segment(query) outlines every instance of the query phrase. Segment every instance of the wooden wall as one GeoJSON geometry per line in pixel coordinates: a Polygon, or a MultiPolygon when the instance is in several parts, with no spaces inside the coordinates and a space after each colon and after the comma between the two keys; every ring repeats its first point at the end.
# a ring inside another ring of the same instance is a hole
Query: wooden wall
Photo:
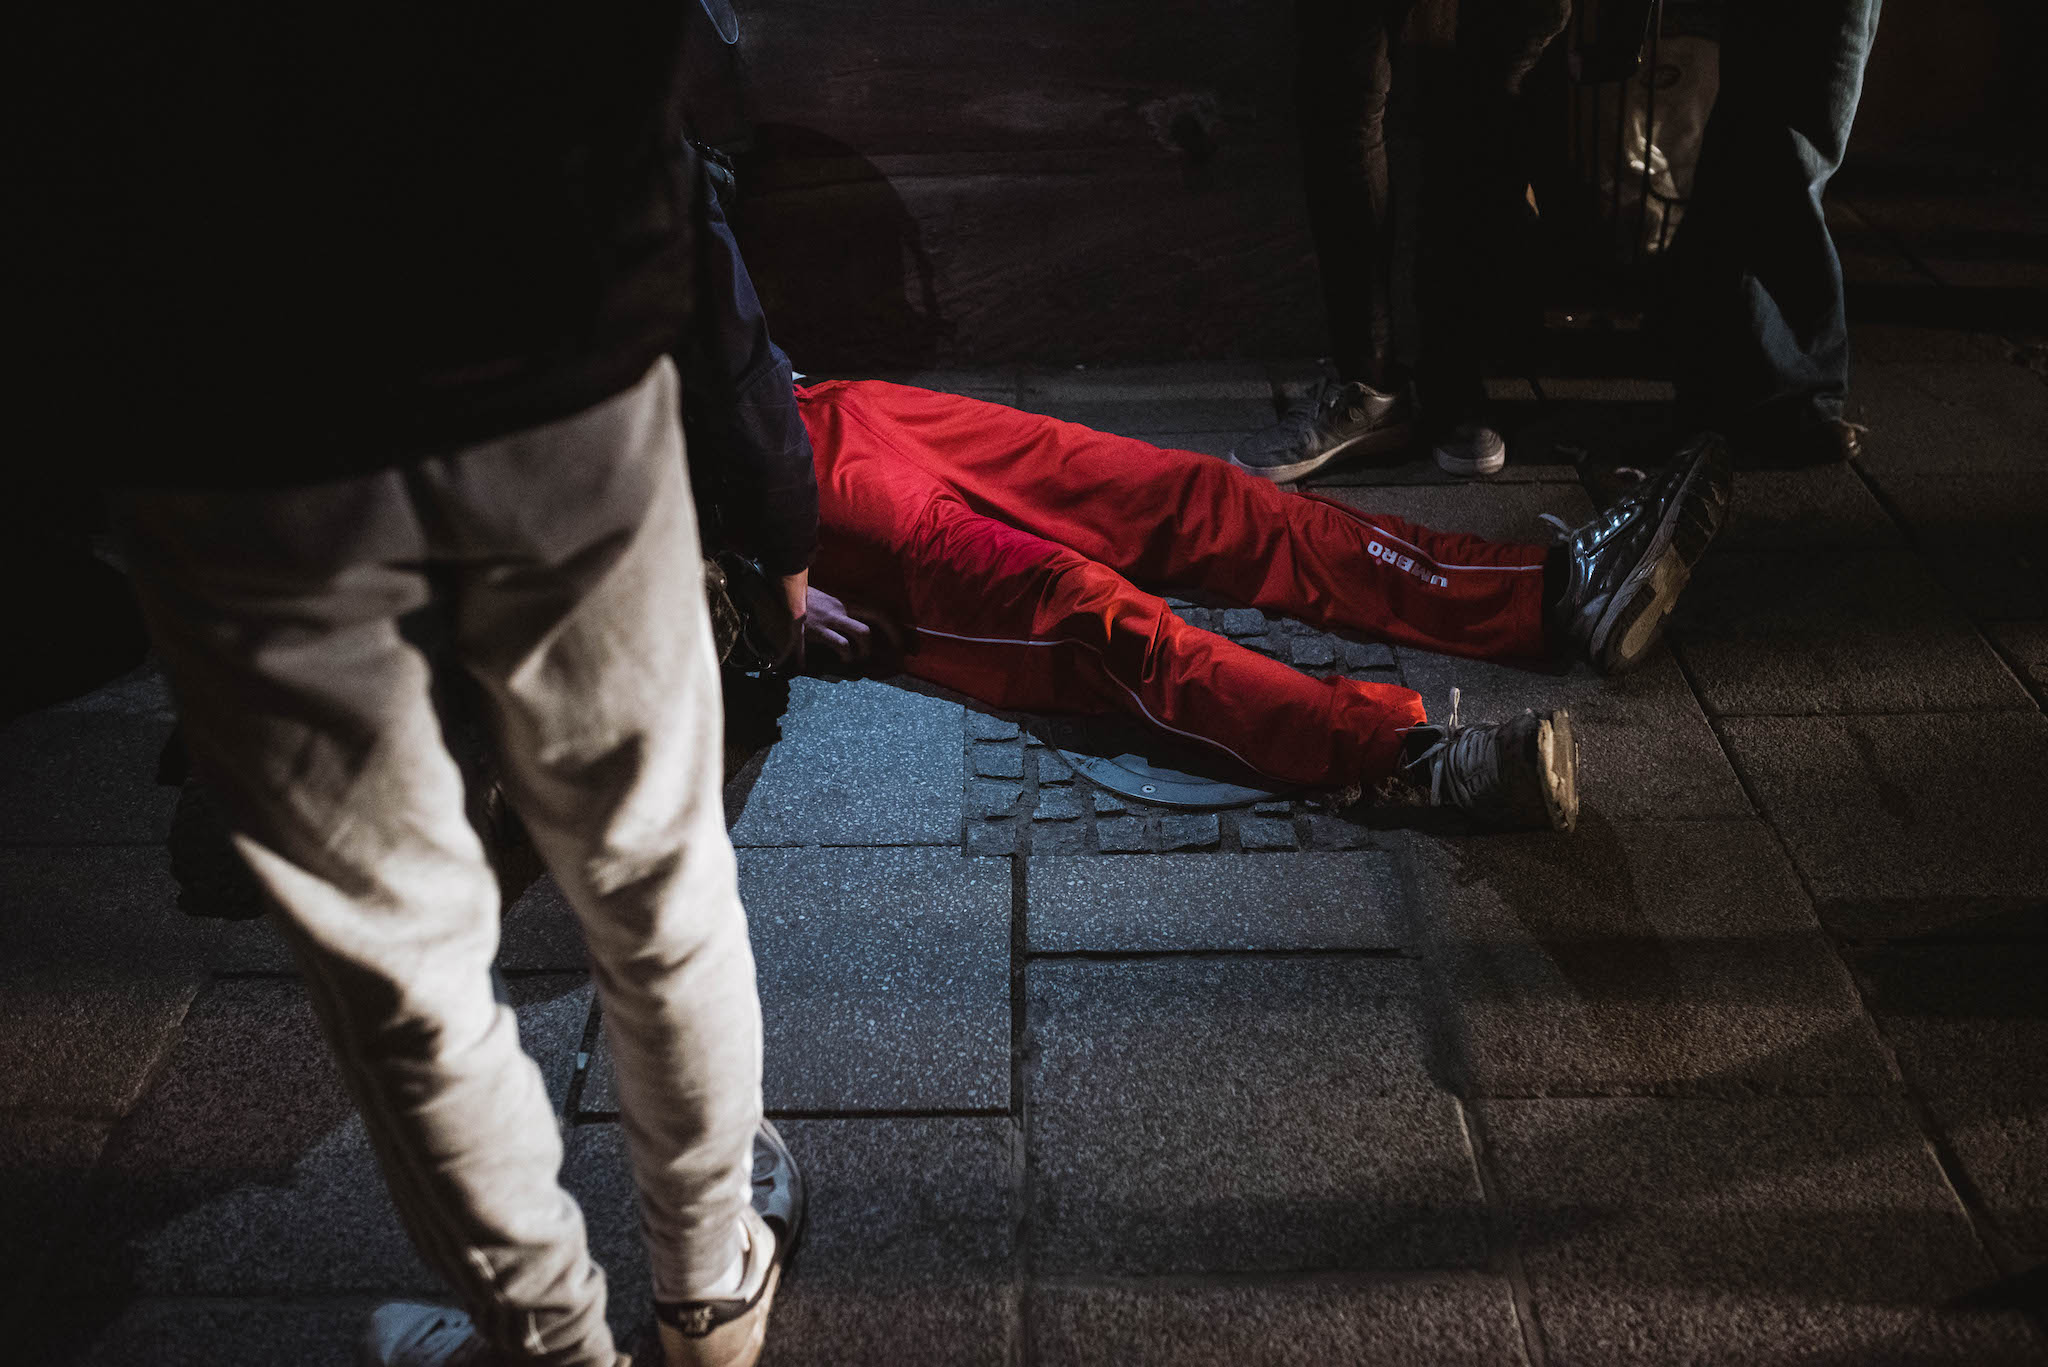
{"type": "Polygon", "coordinates": [[[860,6],[826,0],[754,0],[743,7],[737,110],[724,134],[741,142],[742,207],[735,222],[778,335],[802,369],[837,370],[1313,354],[1323,348],[1323,321],[1298,181],[1292,114],[1292,6],[1278,0],[1166,3],[1161,0],[884,0],[860,6]]]}

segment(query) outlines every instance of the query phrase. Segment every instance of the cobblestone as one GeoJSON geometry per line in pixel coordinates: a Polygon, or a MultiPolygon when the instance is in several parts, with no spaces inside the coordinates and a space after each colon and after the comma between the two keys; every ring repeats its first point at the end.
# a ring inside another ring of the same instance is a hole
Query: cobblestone
{"type": "Polygon", "coordinates": [[[1021,779],[1023,775],[1023,752],[1014,745],[978,744],[973,747],[972,766],[974,774],[982,777],[1021,779]]]}
{"type": "Polygon", "coordinates": [[[1220,819],[1213,813],[1170,815],[1160,820],[1162,848],[1169,850],[1197,850],[1215,848],[1221,841],[1220,819]]]}
{"type": "Polygon", "coordinates": [[[1296,848],[1299,842],[1291,819],[1264,817],[1243,817],[1238,822],[1239,842],[1245,850],[1288,850],[1296,848]]]}

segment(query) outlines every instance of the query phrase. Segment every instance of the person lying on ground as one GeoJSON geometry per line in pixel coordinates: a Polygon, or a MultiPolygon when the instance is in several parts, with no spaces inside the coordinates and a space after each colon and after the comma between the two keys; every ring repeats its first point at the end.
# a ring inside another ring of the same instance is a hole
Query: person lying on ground
{"type": "MultiPolygon", "coordinates": [[[[1277,785],[1455,807],[1482,827],[1570,829],[1577,816],[1577,746],[1566,709],[1527,713],[1503,723],[1431,722],[1418,693],[1396,685],[1310,676],[1184,621],[1154,589],[1186,589],[1394,644],[1539,668],[1576,657],[1609,674],[1632,668],[1653,650],[1682,587],[1724,518],[1731,482],[1719,440],[1701,437],[1593,520],[1548,547],[1446,532],[1279,487],[1209,455],[1172,450],[992,403],[877,381],[835,381],[782,388],[749,380],[747,426],[767,433],[759,463],[713,451],[728,484],[756,465],[786,470],[796,445],[807,443],[815,476],[817,531],[802,621],[812,642],[847,666],[887,663],[1000,709],[1064,713],[1124,713],[1204,746],[1277,785]]],[[[741,357],[733,371],[789,373],[757,312],[704,354],[741,357]]]]}
{"type": "Polygon", "coordinates": [[[1188,590],[1392,644],[1538,668],[1575,656],[1610,674],[1634,667],[1654,649],[1678,593],[1722,520],[1729,482],[1717,442],[1699,440],[1600,516],[1555,545],[1492,542],[1282,489],[1223,462],[964,397],[872,381],[830,381],[793,391],[815,455],[821,521],[805,625],[813,644],[845,665],[886,664],[1002,709],[1075,713],[1128,712],[1284,787],[1375,792],[1461,808],[1483,825],[1571,827],[1576,809],[1575,749],[1564,709],[1493,725],[1431,724],[1418,693],[1395,685],[1311,676],[1185,621],[1152,588],[1188,590]]]}

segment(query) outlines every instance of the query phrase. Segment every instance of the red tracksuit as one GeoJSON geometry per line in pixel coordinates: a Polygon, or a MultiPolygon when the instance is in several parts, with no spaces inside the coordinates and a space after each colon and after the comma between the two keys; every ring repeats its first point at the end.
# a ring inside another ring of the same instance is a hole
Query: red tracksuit
{"type": "Polygon", "coordinates": [[[1446,533],[1283,490],[1211,456],[1173,450],[968,398],[878,382],[833,382],[796,390],[815,455],[822,521],[813,578],[820,588],[887,614],[915,631],[905,666],[910,673],[1005,709],[1076,712],[1125,710],[1223,751],[1255,771],[1288,784],[1332,789],[1383,778],[1397,766],[1402,731],[1426,718],[1419,695],[1401,686],[1312,677],[1182,621],[1163,600],[1133,583],[1199,590],[1318,625],[1464,657],[1536,661],[1544,655],[1543,548],[1446,533]]]}

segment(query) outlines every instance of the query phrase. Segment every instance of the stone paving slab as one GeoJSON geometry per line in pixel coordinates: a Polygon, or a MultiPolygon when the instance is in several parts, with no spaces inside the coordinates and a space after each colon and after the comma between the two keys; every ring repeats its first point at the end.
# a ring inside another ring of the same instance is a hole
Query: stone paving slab
{"type": "Polygon", "coordinates": [[[1568,706],[1580,748],[1579,782],[1582,808],[1614,820],[1696,819],[1750,814],[1751,806],[1683,675],[1669,651],[1659,651],[1634,672],[1610,679],[1594,675],[1584,664],[1560,675],[1443,656],[1404,647],[1397,651],[1406,685],[1419,691],[1432,717],[1446,716],[1452,686],[1461,689],[1461,721],[1505,721],[1528,707],[1541,711],[1568,706]]]}
{"type": "Polygon", "coordinates": [[[1859,365],[1845,415],[1868,426],[1861,463],[1879,475],[1903,469],[1992,472],[2038,472],[2043,439],[2048,436],[2048,385],[2022,367],[1993,361],[1980,363],[1880,363],[1859,365]]]}
{"type": "Polygon", "coordinates": [[[1902,1104],[1885,1098],[1727,1100],[1567,1099],[1487,1102],[1481,1108],[1487,1153],[1507,1203],[1551,1361],[1634,1366],[1703,1362],[1980,1364],[2038,1362],[2048,1342],[2020,1316],[1942,1308],[1955,1297],[1992,1285],[1998,1277],[1902,1104]]]}
{"type": "Polygon", "coordinates": [[[0,1114],[0,1229],[7,1232],[0,1240],[0,1333],[16,1345],[29,1336],[38,1316],[52,1249],[82,1207],[90,1173],[104,1147],[111,1123],[52,1115],[0,1114]]]}
{"type": "MultiPolygon", "coordinates": [[[[60,1276],[65,1286],[147,1294],[249,1295],[370,1290],[436,1291],[437,1283],[415,1257],[389,1204],[365,1131],[347,1099],[299,983],[249,978],[215,983],[193,1005],[181,1038],[151,1092],[111,1137],[97,1175],[92,1218],[80,1222],[60,1276]]],[[[579,976],[513,978],[509,985],[525,1048],[536,1058],[557,1110],[564,1102],[589,1010],[590,988],[579,976]]]]}
{"type": "Polygon", "coordinates": [[[175,706],[167,678],[163,675],[160,665],[152,658],[136,668],[88,693],[52,706],[52,711],[62,713],[108,713],[162,719],[174,719],[175,706]]]}
{"type": "Polygon", "coordinates": [[[1134,431],[1126,434],[1163,449],[1190,451],[1226,460],[1242,441],[1251,434],[1251,430],[1226,430],[1206,432],[1134,431]]]}
{"type": "Polygon", "coordinates": [[[1988,633],[2021,679],[2031,690],[2038,701],[2048,704],[2048,622],[2010,622],[1990,624],[1987,628],[1988,633]]]}
{"type": "Polygon", "coordinates": [[[1444,999],[1438,1006],[1462,1055],[1472,1093],[1483,1096],[1634,1093],[1885,1092],[1894,1085],[1851,980],[1815,921],[1801,888],[1768,831],[1755,821],[1617,825],[1594,819],[1568,837],[1539,834],[1451,840],[1414,836],[1408,851],[1427,960],[1441,977],[1444,999]]]}
{"type": "MultiPolygon", "coordinates": [[[[1017,1132],[1007,1117],[786,1121],[778,1124],[809,1184],[807,1229],[795,1269],[778,1294],[763,1363],[771,1367],[1001,1367],[1009,1361],[1014,1214],[1010,1206],[1017,1132]]],[[[578,1125],[568,1137],[563,1181],[584,1209],[594,1254],[608,1271],[614,1332],[630,1332],[650,1315],[651,1299],[639,1220],[618,1125],[578,1125]]]]}
{"type": "Polygon", "coordinates": [[[176,895],[162,849],[145,847],[0,848],[0,977],[0,1107],[37,1107],[108,1118],[119,1117],[137,1100],[158,1061],[171,1046],[186,1009],[206,978],[211,927],[172,910],[176,895]]]}
{"type": "Polygon", "coordinates": [[[1275,418],[1271,387],[1260,364],[1253,362],[1214,362],[1145,367],[1094,368],[1026,375],[1019,399],[1019,407],[1105,431],[1129,434],[1245,432],[1270,424],[1275,418]]]}
{"type": "Polygon", "coordinates": [[[1704,560],[1676,614],[1676,637],[1709,712],[1724,715],[1973,710],[2034,707],[2031,700],[1918,556],[1903,552],[1732,553],[1704,560]]]}
{"type": "Polygon", "coordinates": [[[504,971],[585,971],[588,961],[580,924],[562,891],[550,876],[543,875],[505,911],[497,964],[504,971]]]}
{"type": "Polygon", "coordinates": [[[1440,531],[1468,533],[1497,541],[1516,541],[1547,545],[1557,540],[1557,532],[1540,517],[1551,512],[1574,526],[1590,518],[1595,510],[1581,487],[1535,483],[1496,485],[1468,481],[1452,485],[1332,489],[1326,496],[1361,511],[1396,516],[1440,531]]]}
{"type": "Polygon", "coordinates": [[[1549,403],[1668,404],[1676,398],[1675,387],[1667,380],[1634,376],[1572,376],[1544,375],[1536,382],[1543,397],[1549,403]]]}
{"type": "Polygon", "coordinates": [[[937,392],[958,394],[1008,405],[1016,404],[1021,382],[1021,374],[1012,370],[927,370],[883,372],[850,378],[873,379],[937,392]]]}
{"type": "Polygon", "coordinates": [[[1082,366],[1023,372],[1022,381],[1026,393],[1056,401],[1145,401],[1166,403],[1207,398],[1272,403],[1272,383],[1265,363],[1254,360],[1214,360],[1116,366],[1082,366]]]}
{"type": "Polygon", "coordinates": [[[1854,190],[1852,202],[1860,220],[1880,226],[1909,245],[1916,259],[1945,284],[1967,288],[2023,282],[2033,288],[2048,288],[2048,264],[2044,264],[2043,223],[2048,221],[2048,202],[2039,189],[2020,183],[1996,189],[1978,189],[1965,196],[1928,190],[1896,191],[1854,190]]]}
{"type": "Polygon", "coordinates": [[[1891,897],[1866,900],[1827,900],[1816,907],[1822,924],[1835,936],[1850,942],[2015,942],[2048,941],[2048,898],[1953,897],[1938,895],[1919,897],[1891,897]]]}
{"type": "Polygon", "coordinates": [[[2048,945],[1895,946],[1857,956],[1855,964],[1870,1009],[1890,1043],[1908,1083],[1925,1099],[1946,1141],[1997,1224],[2017,1247],[2048,1254],[2048,945]]]}
{"type": "MultiPolygon", "coordinates": [[[[2048,460],[2033,469],[1989,472],[1911,469],[1878,471],[1876,484],[1926,550],[1933,571],[1967,609],[1980,618],[2039,618],[2048,614],[2048,460]]],[[[2048,428],[2037,436],[2037,445],[2048,450],[2048,428]]]]}
{"type": "Polygon", "coordinates": [[[1318,473],[1301,487],[1314,492],[1346,487],[1440,486],[1454,488],[1481,487],[1499,489],[1521,484],[1578,485],[1581,476],[1575,466],[1550,459],[1551,447],[1533,443],[1526,447],[1511,443],[1508,462],[1502,471],[1476,486],[1474,481],[1442,472],[1426,449],[1399,458],[1336,463],[1318,473]]]}
{"type": "Polygon", "coordinates": [[[960,839],[962,707],[957,703],[874,681],[831,681],[801,678],[790,681],[789,708],[782,721],[783,739],[774,746],[731,831],[735,846],[957,844],[960,839]]]}
{"type": "Polygon", "coordinates": [[[156,783],[158,760],[173,723],[165,716],[117,711],[52,710],[26,715],[0,728],[0,845],[95,845],[160,843],[167,833],[178,790],[156,783]]]}
{"type": "MultiPolygon", "coordinates": [[[[543,875],[503,912],[500,946],[496,964],[500,970],[514,972],[581,972],[587,969],[587,958],[579,924],[561,891],[549,876],[543,875]]],[[[193,922],[207,928],[208,961],[216,972],[288,975],[298,972],[297,962],[272,920],[267,916],[235,922],[193,922]]]]}
{"type": "MultiPolygon", "coordinates": [[[[951,849],[740,851],[740,890],[748,912],[764,1021],[766,1103],[771,1110],[832,1111],[999,1108],[1009,1105],[1010,1047],[1009,961],[1011,876],[1008,862],[965,857],[951,849]]],[[[582,1095],[585,1112],[616,1112],[616,1089],[607,1048],[601,1046],[582,1095]]]]}
{"type": "Polygon", "coordinates": [[[1273,420],[1270,399],[1234,398],[1204,398],[1162,401],[1047,398],[1027,390],[1018,406],[1025,410],[1076,423],[1100,432],[1137,437],[1151,444],[1174,449],[1202,449],[1183,444],[1190,438],[1228,434],[1232,445],[1241,434],[1255,431],[1273,420]]]}
{"type": "MultiPolygon", "coordinates": [[[[1537,384],[1547,397],[1536,413],[1509,433],[1508,474],[1519,464],[1569,471],[1573,482],[1581,478],[1581,466],[1590,474],[1628,464],[1647,469],[1662,462],[1677,446],[1679,435],[1673,428],[1670,403],[1627,399],[1625,388],[1616,388],[1613,398],[1584,400],[1549,399],[1550,377],[1538,377],[1537,384]]],[[[1612,382],[1621,387],[1639,383],[1625,378],[1612,382]]]]}
{"type": "Polygon", "coordinates": [[[1386,959],[1314,958],[1036,963],[1028,972],[1027,1104],[1032,1264],[1039,1275],[1474,1266],[1483,1260],[1481,1199],[1457,1104],[1429,1080],[1414,964],[1386,959]]]}
{"type": "Polygon", "coordinates": [[[2048,719],[2036,713],[1831,718],[1730,718],[1719,724],[1736,762],[1819,903],[2010,898],[2038,901],[2048,897],[2048,790],[2040,779],[2048,770],[2048,719]]]}
{"type": "Polygon", "coordinates": [[[1039,855],[1028,860],[1026,925],[1030,949],[1037,952],[1256,949],[1390,948],[1405,943],[1403,901],[1390,856],[1380,850],[1350,853],[1166,855],[1111,860],[1039,855]]]}
{"type": "Polygon", "coordinates": [[[1498,1367],[1522,1361],[1522,1344],[1507,1283],[1477,1276],[1375,1281],[1344,1279],[1263,1282],[1250,1285],[1210,1285],[1139,1282],[1033,1288],[1026,1313],[1034,1362],[1041,1367],[1243,1367],[1250,1363],[1311,1367],[1498,1367]]]}
{"type": "MultiPolygon", "coordinates": [[[[1853,284],[1849,289],[1850,343],[1853,368],[1852,389],[1861,386],[1863,369],[1872,364],[1947,364],[2006,363],[2010,344],[1994,333],[1927,325],[1910,321],[1880,322],[1857,318],[1858,291],[1853,284]]],[[[1939,308],[1928,308],[1926,317],[1939,317],[1939,308]]],[[[1851,416],[1862,410],[1851,406],[1851,416]]]]}
{"type": "Polygon", "coordinates": [[[1098,375],[1089,371],[1046,377],[1026,377],[1017,408],[1127,436],[1183,432],[1250,432],[1275,421],[1271,387],[1253,364],[1237,367],[1225,362],[1221,367],[1161,367],[1098,375]],[[1212,368],[1220,372],[1213,380],[1203,376],[1212,368]]]}
{"type": "Polygon", "coordinates": [[[1904,535],[1851,467],[1844,463],[1801,470],[1744,471],[1737,480],[1728,519],[1715,543],[1717,554],[1735,550],[1893,549],[1905,545],[1904,535]]]}

